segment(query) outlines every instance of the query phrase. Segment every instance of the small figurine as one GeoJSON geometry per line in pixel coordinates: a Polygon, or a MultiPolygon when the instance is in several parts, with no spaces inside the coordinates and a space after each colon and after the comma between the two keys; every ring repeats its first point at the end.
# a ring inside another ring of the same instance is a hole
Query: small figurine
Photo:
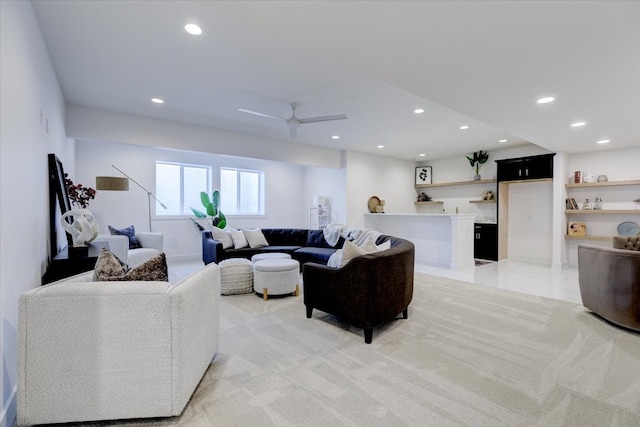
{"type": "Polygon", "coordinates": [[[418,202],[424,202],[431,201],[432,199],[432,198],[423,192],[418,195],[418,202]]]}
{"type": "Polygon", "coordinates": [[[493,200],[494,198],[493,192],[491,190],[487,190],[482,193],[482,200],[493,200]]]}

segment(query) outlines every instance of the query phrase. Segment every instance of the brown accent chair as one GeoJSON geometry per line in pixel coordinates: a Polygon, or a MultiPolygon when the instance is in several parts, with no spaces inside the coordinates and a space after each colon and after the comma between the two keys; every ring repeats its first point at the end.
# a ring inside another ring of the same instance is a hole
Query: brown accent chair
{"type": "Polygon", "coordinates": [[[374,327],[394,319],[401,313],[405,320],[408,316],[408,308],[413,296],[415,249],[410,241],[390,236],[381,235],[376,241],[378,245],[387,240],[391,241],[391,249],[354,258],[341,268],[333,268],[317,263],[305,263],[303,269],[304,302],[307,318],[311,318],[314,308],[338,317],[347,322],[364,329],[365,343],[371,344],[374,327]]]}
{"type": "Polygon", "coordinates": [[[612,323],[635,331],[640,332],[640,236],[628,237],[621,237],[615,236],[613,240],[613,248],[606,248],[588,245],[578,245],[578,263],[579,283],[582,301],[585,307],[606,320],[612,323]]]}

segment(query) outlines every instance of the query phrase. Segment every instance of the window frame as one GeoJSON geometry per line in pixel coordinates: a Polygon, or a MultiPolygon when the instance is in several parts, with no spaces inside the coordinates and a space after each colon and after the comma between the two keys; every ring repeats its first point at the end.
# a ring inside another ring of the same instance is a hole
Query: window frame
{"type": "Polygon", "coordinates": [[[220,207],[226,217],[234,217],[247,219],[252,218],[261,218],[266,216],[265,211],[265,173],[263,170],[243,168],[222,166],[219,169],[220,188],[222,192],[222,173],[224,170],[236,172],[236,181],[237,185],[236,200],[236,213],[226,214],[224,204],[220,207]],[[258,212],[245,213],[240,212],[241,188],[240,182],[241,172],[257,174],[258,178],[258,212]]]}
{"type": "MultiPolygon", "coordinates": [[[[199,192],[204,191],[208,194],[211,194],[212,188],[213,167],[211,165],[180,162],[156,160],[154,170],[155,176],[156,196],[158,192],[157,184],[158,186],[158,173],[157,166],[160,165],[180,166],[180,181],[179,185],[180,189],[180,201],[179,201],[181,213],[175,214],[166,214],[162,213],[164,210],[157,201],[154,204],[154,219],[163,220],[163,219],[186,218],[193,216],[189,206],[189,211],[183,211],[185,195],[184,180],[184,168],[197,168],[204,169],[207,175],[206,182],[206,189],[199,192]]],[[[193,206],[193,207],[204,211],[204,207],[200,204],[197,206],[193,206]]]]}

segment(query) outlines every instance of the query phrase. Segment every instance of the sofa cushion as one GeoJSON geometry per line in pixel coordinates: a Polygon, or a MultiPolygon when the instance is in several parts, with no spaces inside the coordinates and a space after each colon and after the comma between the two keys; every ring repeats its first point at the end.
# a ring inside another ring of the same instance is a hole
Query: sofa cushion
{"type": "Polygon", "coordinates": [[[129,270],[125,264],[123,263],[109,251],[103,248],[99,256],[94,269],[94,281],[168,281],[168,271],[165,254],[161,253],[157,255],[129,270]]]}
{"type": "Polygon", "coordinates": [[[123,235],[128,237],[129,241],[129,249],[134,249],[142,247],[138,239],[135,235],[135,229],[133,225],[130,226],[123,229],[117,229],[109,225],[108,228],[111,235],[123,235]]]}
{"type": "Polygon", "coordinates": [[[613,248],[618,249],[622,249],[640,251],[640,236],[613,236],[613,248]]]}
{"type": "Polygon", "coordinates": [[[331,247],[326,240],[324,236],[324,230],[309,230],[308,233],[306,245],[308,247],[331,248],[331,247]]]}
{"type": "Polygon", "coordinates": [[[306,246],[308,230],[304,229],[261,229],[270,246],[295,246],[302,247],[306,246]]]}
{"type": "Polygon", "coordinates": [[[264,247],[269,245],[262,231],[258,228],[259,229],[246,229],[242,230],[243,233],[248,243],[251,248],[259,248],[264,247]]]}
{"type": "Polygon", "coordinates": [[[210,228],[213,238],[218,241],[222,243],[224,249],[229,249],[234,247],[234,242],[231,234],[228,230],[224,230],[214,226],[211,226],[210,228]]]}
{"type": "Polygon", "coordinates": [[[241,230],[231,229],[230,230],[231,236],[233,240],[234,245],[234,249],[241,249],[249,246],[246,238],[241,230]]]}
{"type": "Polygon", "coordinates": [[[337,250],[334,248],[308,247],[302,247],[304,248],[297,249],[294,253],[294,258],[299,261],[301,265],[307,262],[314,262],[323,264],[327,264],[329,259],[337,250]]]}

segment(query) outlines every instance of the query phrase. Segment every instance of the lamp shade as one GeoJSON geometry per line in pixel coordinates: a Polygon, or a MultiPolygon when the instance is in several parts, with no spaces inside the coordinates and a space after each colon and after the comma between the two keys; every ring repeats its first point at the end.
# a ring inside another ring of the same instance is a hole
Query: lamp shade
{"type": "Polygon", "coordinates": [[[129,182],[128,178],[117,177],[98,176],[96,179],[96,190],[119,191],[129,191],[129,182]]]}

